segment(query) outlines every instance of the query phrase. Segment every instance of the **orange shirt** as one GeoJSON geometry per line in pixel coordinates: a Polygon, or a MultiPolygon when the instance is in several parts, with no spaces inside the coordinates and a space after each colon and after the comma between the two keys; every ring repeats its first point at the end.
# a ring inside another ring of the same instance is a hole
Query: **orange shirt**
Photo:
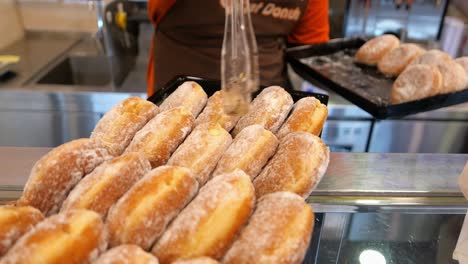
{"type": "MultiPolygon", "coordinates": [[[[328,41],[329,37],[328,8],[328,0],[308,0],[307,6],[306,10],[292,32],[289,33],[288,38],[288,42],[292,44],[310,44],[328,41]]],[[[164,16],[174,4],[177,0],[148,0],[148,8],[149,16],[154,25],[157,26],[160,21],[164,18],[164,16]]],[[[147,73],[148,87],[148,95],[153,94],[154,73],[153,50],[153,45],[151,45],[151,54],[149,60],[147,73]]]]}

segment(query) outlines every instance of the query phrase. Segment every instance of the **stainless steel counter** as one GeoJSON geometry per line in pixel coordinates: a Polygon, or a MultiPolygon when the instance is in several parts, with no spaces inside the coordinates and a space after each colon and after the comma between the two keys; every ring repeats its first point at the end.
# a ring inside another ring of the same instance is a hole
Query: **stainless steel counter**
{"type": "MultiPolygon", "coordinates": [[[[311,203],[316,204],[315,208],[316,212],[341,210],[345,212],[365,210],[369,211],[378,206],[382,211],[382,208],[390,208],[429,207],[434,210],[467,211],[468,203],[463,197],[457,183],[457,178],[468,159],[468,154],[389,154],[367,153],[332,153],[328,170],[321,182],[308,200],[311,203]]],[[[49,148],[32,148],[0,147],[0,166],[3,172],[0,176],[0,201],[15,199],[20,195],[23,186],[27,180],[31,168],[35,161],[50,150],[49,148]]]]}

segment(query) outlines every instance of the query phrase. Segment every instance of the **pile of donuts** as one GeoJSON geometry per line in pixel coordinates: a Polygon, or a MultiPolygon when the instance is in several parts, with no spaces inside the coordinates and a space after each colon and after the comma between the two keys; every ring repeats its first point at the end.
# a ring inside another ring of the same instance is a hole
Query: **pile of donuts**
{"type": "Polygon", "coordinates": [[[139,97],[131,97],[117,104],[100,120],[89,138],[77,139],[54,148],[34,165],[21,197],[13,205],[0,206],[0,263],[267,263],[302,263],[312,235],[314,220],[313,209],[304,200],[318,183],[326,171],[329,160],[329,149],[318,136],[327,117],[328,108],[313,97],[303,98],[294,103],[289,93],[277,86],[267,87],[252,101],[250,109],[244,116],[230,116],[223,111],[223,94],[220,90],[209,98],[201,86],[194,82],[185,82],[180,86],[158,106],[139,97]]]}
{"type": "Polygon", "coordinates": [[[367,41],[363,46],[361,46],[355,55],[355,62],[377,67],[380,72],[390,77],[396,77],[390,93],[390,102],[396,104],[420,99],[436,95],[450,93],[462,90],[468,88],[468,57],[463,57],[453,60],[450,55],[442,51],[434,49],[426,51],[418,45],[410,43],[401,44],[398,38],[392,35],[383,35],[367,41]]]}

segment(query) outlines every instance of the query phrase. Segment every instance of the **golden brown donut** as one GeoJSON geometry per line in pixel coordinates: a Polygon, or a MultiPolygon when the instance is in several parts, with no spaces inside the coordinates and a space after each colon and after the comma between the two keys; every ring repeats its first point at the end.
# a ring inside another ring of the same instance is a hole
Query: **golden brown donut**
{"type": "Polygon", "coordinates": [[[94,264],[157,264],[159,263],[156,257],[151,254],[146,252],[139,247],[135,245],[125,244],[127,245],[121,245],[117,247],[110,249],[101,255],[97,260],[92,263],[94,264]]]}
{"type": "Polygon", "coordinates": [[[433,49],[426,52],[414,60],[412,61],[410,65],[421,64],[431,64],[436,66],[452,60],[451,56],[448,54],[442,51],[434,49],[433,49]]]}
{"type": "Polygon", "coordinates": [[[143,154],[150,162],[153,168],[166,164],[170,156],[183,141],[193,128],[194,124],[194,119],[191,113],[183,107],[177,107],[160,113],[146,124],[135,136],[125,152],[133,152],[137,151],[143,154]]]}
{"type": "Polygon", "coordinates": [[[191,112],[194,117],[197,117],[204,107],[207,101],[207,95],[203,89],[198,83],[191,81],[187,81],[181,85],[170,95],[166,98],[160,106],[160,111],[166,111],[173,108],[181,106],[184,107],[191,112]]]}
{"type": "Polygon", "coordinates": [[[207,257],[200,257],[196,258],[183,260],[178,260],[172,263],[173,264],[219,264],[219,262],[211,258],[207,257]]]}
{"type": "Polygon", "coordinates": [[[372,66],[377,64],[380,59],[387,53],[400,45],[399,39],[393,35],[387,34],[372,39],[368,41],[360,47],[355,56],[355,61],[359,63],[370,65],[372,66]]]}
{"type": "Polygon", "coordinates": [[[464,68],[459,64],[454,61],[448,61],[437,66],[443,78],[443,84],[442,88],[440,92],[443,93],[449,93],[458,91],[463,90],[466,86],[466,74],[464,68]]]}
{"type": "Polygon", "coordinates": [[[236,124],[240,117],[241,116],[235,115],[229,115],[224,111],[223,100],[224,95],[223,91],[217,91],[209,98],[206,106],[200,115],[196,118],[196,125],[209,122],[216,122],[220,124],[226,131],[230,131],[236,124]]]}
{"type": "Polygon", "coordinates": [[[249,176],[240,170],[236,170],[235,172],[218,176],[209,181],[205,186],[200,189],[199,193],[189,205],[178,215],[155,245],[152,250],[162,264],[171,263],[176,260],[183,259],[187,259],[204,256],[220,259],[224,254],[234,240],[238,232],[248,219],[255,202],[255,196],[254,189],[249,176]]]}
{"type": "Polygon", "coordinates": [[[98,167],[91,173],[78,183],[76,187],[72,190],[67,198],[64,202],[61,211],[66,211],[76,209],[85,209],[92,210],[106,217],[108,209],[121,197],[141,178],[151,169],[149,162],[143,155],[137,152],[129,152],[104,163],[98,167]]]}
{"type": "Polygon", "coordinates": [[[125,149],[131,141],[136,133],[138,131],[151,119],[159,112],[158,107],[154,104],[139,97],[131,97],[113,106],[110,111],[105,114],[97,124],[91,135],[91,138],[96,139],[104,143],[111,153],[116,156],[120,155],[125,149]]]}
{"type": "Polygon", "coordinates": [[[97,166],[106,160],[113,158],[108,152],[104,145],[95,140],[89,139],[77,139],[59,146],[53,149],[38,161],[37,161],[32,169],[22,195],[16,205],[23,206],[32,206],[40,210],[43,214],[47,216],[57,212],[60,208],[69,191],[80,181],[83,176],[91,172],[97,166]]]}
{"type": "Polygon", "coordinates": [[[313,97],[306,97],[297,101],[295,104],[292,112],[277,134],[277,137],[281,139],[288,134],[292,132],[307,132],[318,136],[322,130],[328,114],[328,108],[318,100],[313,97]]]}
{"type": "Polygon", "coordinates": [[[329,160],[329,150],[319,137],[306,132],[293,132],[284,137],[280,142],[277,152],[265,167],[258,177],[253,181],[255,188],[257,198],[269,193],[283,191],[293,192],[305,198],[307,198],[311,192],[321,180],[328,166],[329,160]]]}
{"type": "Polygon", "coordinates": [[[168,224],[185,206],[195,195],[198,190],[198,183],[193,174],[187,169],[182,167],[166,166],[161,166],[149,172],[124,195],[109,212],[106,222],[110,234],[110,238],[109,242],[111,247],[116,245],[128,243],[138,245],[144,249],[149,250],[153,244],[162,234],[168,224]]]}
{"type": "Polygon", "coordinates": [[[420,99],[438,94],[439,94],[443,86],[443,79],[442,75],[436,66],[428,64],[417,64],[408,66],[402,74],[397,78],[393,84],[390,96],[391,103],[396,104],[420,99]]]}
{"type": "Polygon", "coordinates": [[[398,76],[406,67],[408,65],[415,59],[422,55],[426,51],[419,46],[415,44],[407,43],[409,44],[403,44],[392,50],[383,56],[379,61],[377,66],[379,71],[388,76],[398,76]]]}
{"type": "Polygon", "coordinates": [[[291,95],[282,88],[278,86],[272,86],[267,88],[266,88],[253,100],[249,109],[246,115],[242,116],[236,125],[233,131],[234,136],[238,134],[241,130],[250,125],[257,124],[261,125],[266,129],[274,133],[276,133],[288,115],[293,105],[293,101],[291,95]]]}
{"type": "Polygon", "coordinates": [[[30,206],[22,206],[18,207],[12,206],[0,206],[0,257],[4,255],[13,244],[23,235],[34,227],[38,223],[44,219],[44,217],[40,211],[30,206]]]}
{"type": "Polygon", "coordinates": [[[312,208],[298,195],[288,192],[278,192],[263,196],[258,201],[254,212],[249,222],[223,258],[223,263],[230,264],[238,263],[251,264],[264,264],[274,263],[291,264],[300,264],[303,260],[310,242],[314,225],[314,214],[312,208]]]}
{"type": "Polygon", "coordinates": [[[226,173],[232,172],[237,169],[243,170],[246,173],[253,179],[258,175],[263,167],[275,152],[278,145],[278,140],[274,134],[265,129],[260,125],[252,125],[243,129],[236,137],[219,161],[215,170],[213,173],[214,176],[226,173]]]}
{"type": "Polygon", "coordinates": [[[188,168],[193,171],[201,187],[207,181],[211,173],[215,168],[218,161],[224,152],[232,142],[232,136],[217,123],[205,123],[196,127],[183,143],[179,147],[168,161],[168,165],[180,166],[188,168]]]}
{"type": "Polygon", "coordinates": [[[468,88],[468,56],[464,56],[466,57],[462,57],[455,59],[455,62],[462,66],[465,72],[465,88],[468,88]]]}
{"type": "Polygon", "coordinates": [[[74,210],[65,213],[61,213],[50,217],[41,222],[22,237],[17,242],[0,261],[1,264],[44,263],[89,263],[107,248],[107,232],[99,214],[88,210],[74,210]]]}

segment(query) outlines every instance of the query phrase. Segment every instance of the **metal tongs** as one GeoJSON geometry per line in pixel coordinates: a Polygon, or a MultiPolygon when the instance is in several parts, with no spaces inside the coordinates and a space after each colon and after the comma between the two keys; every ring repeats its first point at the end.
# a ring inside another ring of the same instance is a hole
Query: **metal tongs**
{"type": "Polygon", "coordinates": [[[222,89],[224,93],[224,109],[226,113],[233,115],[241,115],[247,112],[252,98],[251,94],[257,90],[259,86],[259,76],[258,53],[257,45],[253,28],[250,16],[250,11],[249,0],[225,0],[225,26],[224,37],[221,55],[221,73],[222,89]]]}

